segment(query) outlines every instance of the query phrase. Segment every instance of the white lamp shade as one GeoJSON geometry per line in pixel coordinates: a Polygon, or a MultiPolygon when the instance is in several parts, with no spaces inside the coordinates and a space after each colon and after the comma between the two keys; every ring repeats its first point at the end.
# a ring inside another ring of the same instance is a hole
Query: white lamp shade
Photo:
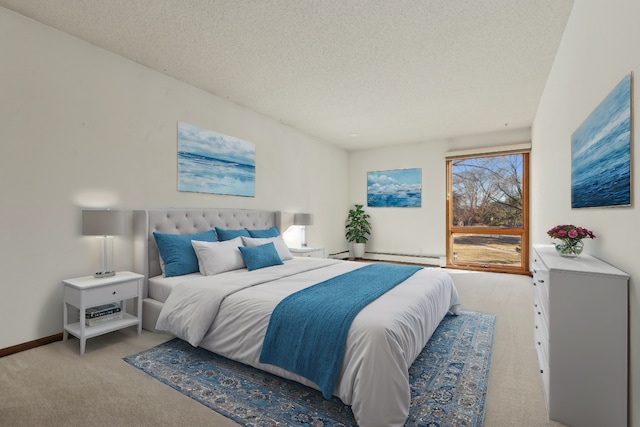
{"type": "Polygon", "coordinates": [[[294,225],[313,225],[313,215],[308,213],[295,213],[294,216],[294,225]]]}
{"type": "Polygon", "coordinates": [[[107,209],[97,210],[82,210],[82,235],[105,236],[112,236],[125,234],[125,214],[123,211],[107,209]]]}

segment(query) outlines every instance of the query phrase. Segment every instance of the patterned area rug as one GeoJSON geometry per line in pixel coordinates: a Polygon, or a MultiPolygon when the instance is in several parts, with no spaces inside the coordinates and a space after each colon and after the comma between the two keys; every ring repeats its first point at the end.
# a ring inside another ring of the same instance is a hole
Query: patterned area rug
{"type": "MultiPolygon", "coordinates": [[[[336,398],[325,400],[319,391],[307,387],[232,361],[191,345],[179,339],[172,340],[124,359],[127,362],[173,388],[244,426],[250,427],[269,426],[307,426],[320,427],[356,426],[351,409],[336,398]]],[[[412,402],[406,426],[434,427],[443,426],[482,426],[495,326],[495,316],[476,312],[462,310],[459,316],[446,316],[410,369],[412,402]]]]}

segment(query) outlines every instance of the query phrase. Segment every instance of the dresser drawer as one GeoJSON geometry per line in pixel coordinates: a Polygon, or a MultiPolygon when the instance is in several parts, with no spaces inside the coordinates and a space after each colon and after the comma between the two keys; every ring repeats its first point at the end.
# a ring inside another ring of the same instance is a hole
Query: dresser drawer
{"type": "Polygon", "coordinates": [[[138,280],[131,280],[125,282],[93,288],[85,291],[85,303],[86,307],[90,307],[131,298],[138,296],[138,280]]]}
{"type": "Polygon", "coordinates": [[[540,351],[542,351],[545,360],[548,361],[549,353],[549,335],[548,324],[545,318],[536,311],[534,319],[534,340],[536,348],[540,351]]]}
{"type": "Polygon", "coordinates": [[[541,299],[548,301],[549,297],[549,273],[544,270],[534,273],[533,279],[534,284],[539,292],[541,299]]]}
{"type": "Polygon", "coordinates": [[[544,265],[538,259],[534,258],[533,271],[534,299],[537,311],[540,311],[548,324],[549,304],[549,272],[544,265]]]}
{"type": "Polygon", "coordinates": [[[543,354],[543,349],[539,347],[536,347],[536,350],[538,358],[538,366],[542,381],[543,385],[544,397],[545,401],[545,405],[548,412],[549,406],[549,391],[550,371],[548,361],[543,354]]]}
{"type": "Polygon", "coordinates": [[[549,323],[548,301],[546,304],[545,301],[535,297],[534,302],[534,313],[537,321],[538,317],[539,318],[544,321],[544,325],[548,325],[549,323]]]}

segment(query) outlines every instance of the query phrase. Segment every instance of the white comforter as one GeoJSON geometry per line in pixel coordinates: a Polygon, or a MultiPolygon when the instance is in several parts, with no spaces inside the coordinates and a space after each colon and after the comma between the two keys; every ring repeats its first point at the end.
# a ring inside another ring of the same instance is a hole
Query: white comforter
{"type": "MultiPolygon", "coordinates": [[[[456,312],[460,301],[451,277],[442,270],[425,268],[365,307],[355,318],[349,331],[342,366],[333,394],[351,407],[360,427],[381,427],[402,426],[408,416],[410,397],[408,370],[448,310],[456,312]]],[[[337,275],[362,267],[363,263],[313,258],[296,258],[281,265],[252,271],[236,270],[218,275],[193,278],[176,286],[165,303],[156,327],[191,343],[226,357],[301,383],[316,388],[314,384],[304,378],[274,366],[259,363],[259,356],[271,313],[280,300],[292,293],[337,275]]]]}

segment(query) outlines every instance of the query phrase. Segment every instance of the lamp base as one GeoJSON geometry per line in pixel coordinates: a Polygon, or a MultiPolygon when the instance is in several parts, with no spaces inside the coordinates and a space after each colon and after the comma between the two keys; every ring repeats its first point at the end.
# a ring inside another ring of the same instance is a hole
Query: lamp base
{"type": "Polygon", "coordinates": [[[94,277],[99,278],[111,277],[116,275],[116,272],[114,271],[102,271],[100,272],[96,272],[94,275],[94,277]]]}

